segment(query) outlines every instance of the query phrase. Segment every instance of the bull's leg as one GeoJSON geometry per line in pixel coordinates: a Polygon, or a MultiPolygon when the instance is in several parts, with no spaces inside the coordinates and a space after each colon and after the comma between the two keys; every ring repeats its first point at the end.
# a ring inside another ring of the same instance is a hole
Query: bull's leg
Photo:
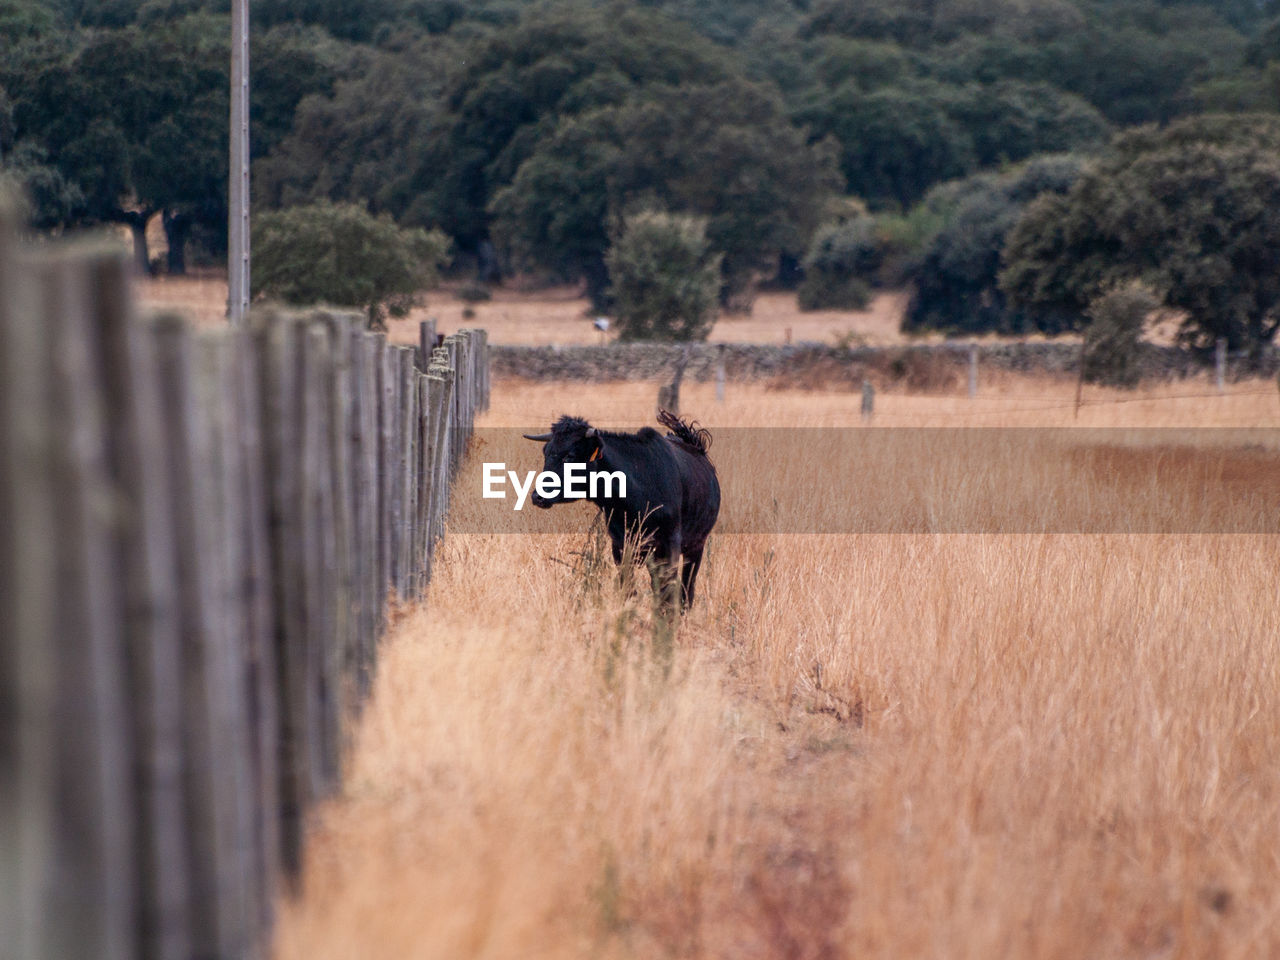
{"type": "Polygon", "coordinates": [[[678,570],[681,555],[678,534],[656,538],[650,561],[651,579],[655,595],[659,598],[663,607],[669,610],[677,609],[680,585],[678,570]]]}
{"type": "Polygon", "coordinates": [[[681,612],[679,601],[681,587],[678,566],[681,557],[678,534],[672,536],[665,533],[656,540],[649,562],[649,566],[654,595],[653,632],[652,647],[655,664],[660,667],[664,676],[669,675],[674,659],[675,643],[681,612]]]}
{"type": "Polygon", "coordinates": [[[695,595],[695,585],[698,572],[702,561],[703,550],[700,546],[696,551],[689,552],[684,555],[684,561],[681,573],[681,607],[686,610],[692,606],[695,595]]]}

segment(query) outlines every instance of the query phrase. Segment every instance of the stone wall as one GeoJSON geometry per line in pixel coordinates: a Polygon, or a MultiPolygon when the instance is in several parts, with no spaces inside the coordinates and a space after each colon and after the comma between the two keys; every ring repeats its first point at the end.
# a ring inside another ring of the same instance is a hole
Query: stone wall
{"type": "MultiPolygon", "coordinates": [[[[713,380],[719,357],[723,354],[726,378],[735,381],[783,379],[803,386],[807,380],[815,383],[913,380],[928,381],[965,376],[970,348],[968,343],[849,348],[813,343],[786,345],[696,343],[688,345],[689,359],[684,375],[691,380],[713,380]]],[[[562,347],[490,346],[493,376],[546,380],[572,380],[594,382],[668,379],[686,345],[658,343],[616,343],[562,347]]],[[[978,345],[980,369],[1073,376],[1077,373],[1080,348],[1076,343],[1006,342],[978,345]]],[[[1143,377],[1149,379],[1178,379],[1212,371],[1212,365],[1183,349],[1143,345],[1143,377]]],[[[1233,357],[1228,364],[1228,379],[1262,375],[1274,376],[1280,367],[1275,349],[1269,350],[1260,367],[1247,368],[1242,359],[1233,357]]]]}

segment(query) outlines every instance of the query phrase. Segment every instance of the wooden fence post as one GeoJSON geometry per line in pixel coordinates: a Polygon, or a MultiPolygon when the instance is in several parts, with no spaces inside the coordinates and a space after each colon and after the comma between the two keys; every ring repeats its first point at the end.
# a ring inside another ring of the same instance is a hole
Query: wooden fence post
{"type": "Polygon", "coordinates": [[[431,572],[429,539],[431,499],[432,495],[431,472],[432,431],[433,430],[430,379],[426,374],[416,376],[416,387],[418,394],[416,491],[417,511],[415,526],[415,548],[417,556],[416,580],[414,590],[416,597],[424,596],[428,587],[431,572]]]}
{"type": "Polygon", "coordinates": [[[331,672],[337,625],[335,605],[337,544],[333,521],[335,509],[331,423],[333,415],[330,344],[325,330],[317,325],[303,322],[300,332],[301,352],[302,431],[301,466],[303,517],[301,546],[306,610],[305,659],[308,678],[308,740],[312,753],[312,789],[316,795],[327,795],[338,782],[340,741],[337,727],[340,715],[337,679],[331,672]]]}
{"type": "Polygon", "coordinates": [[[239,935],[246,958],[260,955],[259,932],[264,929],[264,906],[271,892],[262,888],[263,870],[256,844],[262,832],[259,817],[259,767],[253,755],[256,723],[250,718],[259,701],[253,688],[251,632],[252,586],[249,575],[248,519],[251,514],[246,495],[242,411],[255,418],[257,410],[245,410],[238,383],[236,345],[244,334],[223,328],[202,333],[195,343],[200,413],[209,435],[208,476],[211,494],[209,511],[197,521],[207,529],[213,590],[206,615],[210,622],[209,645],[205,652],[206,668],[212,672],[215,737],[221,755],[210,779],[225,781],[227,813],[233,832],[228,840],[227,865],[233,892],[232,914],[242,926],[239,935]]]}
{"type": "Polygon", "coordinates": [[[354,481],[350,438],[354,417],[352,344],[347,331],[352,319],[342,315],[324,314],[321,319],[328,358],[325,370],[329,409],[329,445],[332,498],[328,524],[332,531],[332,568],[328,575],[333,623],[328,645],[323,654],[326,660],[326,714],[333,742],[329,745],[336,786],[347,743],[347,720],[354,701],[354,686],[347,666],[353,661],[357,632],[356,565],[352,489],[354,481]]]}
{"type": "Polygon", "coordinates": [[[353,486],[358,592],[357,638],[354,669],[357,698],[362,701],[370,689],[375,641],[381,624],[382,585],[378,581],[380,548],[379,531],[379,477],[378,473],[380,382],[378,377],[383,341],[353,326],[351,336],[354,352],[355,371],[354,388],[355,408],[351,443],[355,472],[353,486]]]}
{"type": "Polygon", "coordinates": [[[384,597],[397,581],[399,574],[399,556],[400,494],[401,488],[398,482],[397,466],[400,461],[399,442],[399,361],[395,348],[388,346],[382,354],[380,426],[380,462],[379,469],[381,490],[380,551],[383,561],[383,572],[378,582],[384,597]]]}
{"type": "Polygon", "coordinates": [[[298,327],[282,320],[260,329],[256,335],[268,501],[272,597],[279,733],[279,773],[281,858],[287,879],[297,882],[301,866],[304,815],[312,797],[311,759],[308,744],[305,595],[300,554],[303,518],[300,470],[301,416],[298,327]]]}
{"type": "Polygon", "coordinates": [[[395,588],[400,599],[405,602],[410,598],[415,574],[414,551],[415,534],[413,524],[416,513],[416,485],[414,481],[414,469],[416,464],[417,412],[418,392],[416,386],[415,349],[404,347],[396,350],[399,363],[398,409],[397,424],[399,429],[397,470],[398,498],[400,505],[397,575],[395,588]]]}
{"type": "Polygon", "coordinates": [[[717,346],[715,373],[715,397],[717,404],[723,404],[725,400],[726,372],[725,356],[726,348],[723,343],[717,346]]]}
{"type": "Polygon", "coordinates": [[[173,510],[155,341],[150,328],[136,321],[130,301],[127,258],[99,257],[93,261],[97,321],[101,338],[101,367],[114,426],[109,434],[111,471],[125,509],[121,512],[115,562],[124,584],[124,628],[130,671],[126,689],[131,706],[135,780],[137,784],[136,846],[139,883],[139,954],[149,960],[184,960],[191,955],[189,869],[184,820],[180,631],[172,520],[173,510]]]}
{"type": "Polygon", "coordinates": [[[970,344],[968,354],[968,398],[973,399],[976,397],[978,388],[978,373],[979,351],[976,344],[970,344]]]}
{"type": "Polygon", "coordinates": [[[266,452],[262,434],[263,416],[258,373],[254,352],[258,342],[242,327],[231,340],[230,389],[238,427],[235,438],[241,463],[238,479],[242,501],[243,551],[239,561],[243,595],[244,662],[247,690],[247,713],[244,719],[248,730],[253,795],[255,799],[253,869],[259,877],[261,901],[253,929],[261,939],[270,928],[281,875],[280,788],[279,742],[280,736],[275,612],[272,599],[268,490],[265,472],[266,452]]]}
{"type": "Polygon", "coordinates": [[[446,416],[445,399],[446,386],[443,366],[433,363],[427,377],[427,384],[429,399],[429,416],[426,428],[428,447],[426,452],[427,474],[425,481],[429,489],[430,499],[428,510],[426,537],[428,567],[433,562],[437,539],[441,526],[440,520],[443,510],[445,492],[441,484],[443,469],[443,449],[446,416]]]}
{"type": "Polygon", "coordinates": [[[29,266],[43,288],[44,324],[38,324],[40,353],[27,359],[43,371],[47,399],[36,403],[46,408],[48,492],[55,504],[52,529],[56,579],[36,589],[54,602],[48,635],[27,637],[29,642],[51,645],[54,652],[48,710],[52,713],[51,869],[43,914],[43,955],[60,958],[86,954],[121,959],[137,953],[135,848],[133,831],[136,800],[125,688],[127,681],[121,585],[113,570],[116,504],[109,469],[106,398],[101,369],[101,344],[92,309],[92,268],[81,258],[63,253],[29,266]]]}
{"type": "Polygon", "coordinates": [[[183,711],[186,758],[187,833],[191,852],[191,893],[194,954],[207,956],[242,955],[250,949],[240,851],[249,844],[239,808],[244,789],[243,690],[227,656],[229,627],[223,600],[227,587],[218,545],[220,517],[215,417],[221,412],[208,371],[197,359],[193,334],[178,321],[161,321],[156,326],[171,478],[182,639],[183,711]]]}
{"type": "Polygon", "coordinates": [[[419,338],[415,360],[417,367],[421,372],[425,373],[431,361],[432,353],[435,346],[437,322],[435,318],[430,318],[419,323],[419,338]]]}

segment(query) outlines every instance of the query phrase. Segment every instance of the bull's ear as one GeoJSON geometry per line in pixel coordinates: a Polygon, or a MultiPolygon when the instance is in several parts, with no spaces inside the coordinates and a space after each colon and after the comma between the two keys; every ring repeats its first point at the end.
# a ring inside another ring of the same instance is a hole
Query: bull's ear
{"type": "Polygon", "coordinates": [[[526,439],[537,442],[547,442],[551,437],[551,433],[544,433],[546,434],[537,435],[521,434],[526,439]]]}
{"type": "Polygon", "coordinates": [[[588,462],[593,462],[600,459],[603,453],[603,440],[593,433],[588,435],[593,442],[593,449],[588,458],[588,462]]]}

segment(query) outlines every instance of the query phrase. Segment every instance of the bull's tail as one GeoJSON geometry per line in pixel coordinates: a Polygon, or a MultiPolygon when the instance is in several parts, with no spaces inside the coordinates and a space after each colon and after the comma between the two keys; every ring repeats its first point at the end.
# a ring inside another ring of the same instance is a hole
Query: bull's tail
{"type": "Polygon", "coordinates": [[[670,430],[674,437],[703,455],[707,454],[711,445],[712,437],[710,431],[699,426],[696,421],[686,421],[668,410],[663,409],[658,412],[657,417],[658,422],[670,430]]]}

